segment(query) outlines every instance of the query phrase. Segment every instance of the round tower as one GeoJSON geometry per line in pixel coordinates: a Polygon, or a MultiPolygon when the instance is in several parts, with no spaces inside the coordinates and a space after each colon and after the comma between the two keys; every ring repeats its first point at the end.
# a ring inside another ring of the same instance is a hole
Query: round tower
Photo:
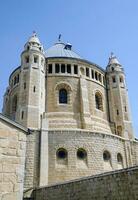
{"type": "Polygon", "coordinates": [[[128,95],[126,84],[125,75],[124,70],[122,66],[119,62],[116,56],[112,55],[114,54],[112,53],[109,59],[109,62],[106,69],[107,90],[109,105],[109,116],[111,124],[112,130],[114,133],[120,136],[131,139],[132,137],[133,139],[133,132],[131,119],[130,114],[130,110],[129,106],[128,95]]]}
{"type": "Polygon", "coordinates": [[[35,33],[33,33],[33,34],[25,45],[24,50],[21,55],[21,67],[20,80],[20,84],[18,110],[18,116],[17,121],[21,122],[24,126],[31,128],[40,128],[41,118],[41,116],[45,109],[45,59],[43,47],[35,33]]]}

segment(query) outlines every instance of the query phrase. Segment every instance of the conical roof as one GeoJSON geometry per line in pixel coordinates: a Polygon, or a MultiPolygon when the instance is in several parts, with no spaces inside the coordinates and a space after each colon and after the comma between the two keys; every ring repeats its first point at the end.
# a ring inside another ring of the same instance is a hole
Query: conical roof
{"type": "Polygon", "coordinates": [[[30,43],[34,43],[41,44],[38,37],[37,36],[35,32],[33,32],[33,35],[29,38],[28,42],[30,43]]]}
{"type": "Polygon", "coordinates": [[[121,65],[118,60],[116,56],[112,53],[111,52],[111,57],[110,55],[108,65],[116,64],[121,65]]]}
{"type": "Polygon", "coordinates": [[[46,55],[47,59],[49,57],[63,57],[72,58],[76,58],[81,59],[81,57],[76,53],[72,50],[72,45],[69,43],[64,43],[60,41],[56,43],[53,45],[53,46],[46,50],[46,55]]]}

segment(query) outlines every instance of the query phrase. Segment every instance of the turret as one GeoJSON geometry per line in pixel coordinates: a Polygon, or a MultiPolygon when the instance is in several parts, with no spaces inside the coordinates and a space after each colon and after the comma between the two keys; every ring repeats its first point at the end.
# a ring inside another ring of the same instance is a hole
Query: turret
{"type": "Polygon", "coordinates": [[[18,115],[18,121],[28,128],[40,128],[41,120],[41,116],[43,113],[45,109],[45,59],[43,47],[35,33],[33,33],[33,34],[25,45],[24,50],[21,55],[21,66],[20,85],[18,115]]]}
{"type": "Polygon", "coordinates": [[[133,138],[133,132],[131,119],[130,115],[130,111],[128,98],[128,94],[127,90],[125,77],[124,70],[122,66],[119,62],[117,58],[112,53],[109,59],[109,62],[106,69],[107,90],[107,91],[109,107],[109,119],[111,123],[111,126],[113,133],[118,135],[122,137],[129,138],[129,139],[133,138]]]}

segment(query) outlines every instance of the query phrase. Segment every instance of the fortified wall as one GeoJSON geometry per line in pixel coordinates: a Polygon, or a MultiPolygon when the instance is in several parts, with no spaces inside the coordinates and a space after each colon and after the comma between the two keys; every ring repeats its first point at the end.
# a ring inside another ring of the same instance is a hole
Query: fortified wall
{"type": "Polygon", "coordinates": [[[138,198],[138,165],[137,167],[127,168],[122,170],[114,171],[98,175],[85,178],[81,178],[77,180],[73,181],[71,181],[61,184],[54,185],[47,187],[39,188],[35,189],[33,195],[32,199],[35,200],[105,200],[137,200],[138,198]]]}

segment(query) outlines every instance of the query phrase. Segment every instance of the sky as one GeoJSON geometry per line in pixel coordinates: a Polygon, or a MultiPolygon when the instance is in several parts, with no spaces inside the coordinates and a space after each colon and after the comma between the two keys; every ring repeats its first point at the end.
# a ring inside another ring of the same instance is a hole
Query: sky
{"type": "Polygon", "coordinates": [[[105,69],[111,52],[114,52],[120,62],[123,66],[125,71],[132,117],[133,125],[135,134],[138,138],[138,89],[136,89],[138,85],[138,28],[138,1],[136,0],[79,0],[33,0],[1,0],[0,5],[0,73],[1,77],[0,86],[0,111],[2,108],[4,91],[8,85],[8,77],[13,70],[20,65],[20,55],[28,38],[31,36],[33,31],[35,31],[44,47],[46,49],[56,42],[60,33],[62,36],[62,41],[69,42],[72,44],[75,51],[84,58],[99,65],[105,69]]]}

